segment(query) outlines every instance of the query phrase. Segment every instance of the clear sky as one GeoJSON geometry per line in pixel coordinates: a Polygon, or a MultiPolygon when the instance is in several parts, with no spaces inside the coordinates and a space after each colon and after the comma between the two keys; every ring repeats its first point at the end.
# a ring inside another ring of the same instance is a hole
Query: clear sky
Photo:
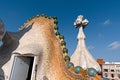
{"type": "Polygon", "coordinates": [[[77,29],[73,27],[73,24],[78,15],[84,15],[85,18],[89,20],[89,24],[88,25],[84,30],[86,37],[86,44],[88,48],[91,53],[95,58],[95,59],[99,58],[103,58],[106,61],[111,61],[109,62],[116,61],[120,61],[120,35],[119,37],[120,31],[120,0],[1,0],[0,3],[0,17],[3,21],[6,27],[6,30],[9,31],[14,32],[18,31],[18,28],[23,25],[24,22],[28,19],[35,15],[44,13],[48,15],[49,16],[56,16],[58,17],[58,21],[59,31],[61,34],[65,36],[65,40],[67,43],[67,47],[69,51],[69,53],[70,57],[76,48],[77,44],[77,39],[76,39],[78,31],[78,27],[77,29]]]}

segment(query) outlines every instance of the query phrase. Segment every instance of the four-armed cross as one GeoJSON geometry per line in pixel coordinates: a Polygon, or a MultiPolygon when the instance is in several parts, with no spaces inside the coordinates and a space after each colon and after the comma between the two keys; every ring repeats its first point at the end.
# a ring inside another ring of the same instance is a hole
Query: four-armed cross
{"type": "Polygon", "coordinates": [[[79,15],[74,23],[74,26],[77,28],[77,27],[83,27],[84,28],[89,22],[87,19],[84,19],[83,15],[79,15]],[[84,20],[83,20],[84,19],[84,20]]]}

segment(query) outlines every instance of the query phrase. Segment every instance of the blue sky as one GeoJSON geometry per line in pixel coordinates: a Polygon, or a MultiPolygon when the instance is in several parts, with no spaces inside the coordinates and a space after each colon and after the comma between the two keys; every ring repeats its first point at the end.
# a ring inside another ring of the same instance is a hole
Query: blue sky
{"type": "Polygon", "coordinates": [[[120,36],[119,38],[120,30],[120,0],[4,0],[0,1],[0,17],[4,22],[7,31],[15,32],[18,31],[18,28],[23,25],[26,20],[35,15],[44,13],[50,16],[56,16],[58,17],[58,21],[59,31],[61,34],[65,36],[65,39],[67,43],[67,47],[69,51],[69,53],[70,57],[76,48],[77,44],[77,43],[76,36],[77,38],[78,29],[74,28],[73,25],[74,22],[78,15],[84,15],[85,18],[89,20],[89,24],[88,25],[84,30],[86,37],[86,44],[88,48],[91,53],[95,58],[95,59],[99,58],[103,58],[106,61],[111,61],[109,62],[116,61],[120,61],[120,36]]]}

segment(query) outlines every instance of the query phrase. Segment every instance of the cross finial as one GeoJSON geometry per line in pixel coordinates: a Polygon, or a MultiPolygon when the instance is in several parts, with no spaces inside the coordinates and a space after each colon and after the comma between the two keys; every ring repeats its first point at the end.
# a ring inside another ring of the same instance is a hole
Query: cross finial
{"type": "Polygon", "coordinates": [[[74,25],[76,28],[79,27],[83,27],[83,28],[90,22],[86,19],[84,19],[83,15],[79,15],[74,23],[74,25]]]}

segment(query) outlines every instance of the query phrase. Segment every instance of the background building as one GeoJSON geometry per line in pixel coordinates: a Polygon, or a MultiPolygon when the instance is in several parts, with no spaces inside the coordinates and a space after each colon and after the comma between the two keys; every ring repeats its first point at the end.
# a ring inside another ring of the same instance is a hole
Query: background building
{"type": "Polygon", "coordinates": [[[102,76],[105,77],[109,78],[111,80],[120,80],[120,62],[114,62],[110,63],[108,62],[104,62],[106,63],[102,65],[102,76]]]}

